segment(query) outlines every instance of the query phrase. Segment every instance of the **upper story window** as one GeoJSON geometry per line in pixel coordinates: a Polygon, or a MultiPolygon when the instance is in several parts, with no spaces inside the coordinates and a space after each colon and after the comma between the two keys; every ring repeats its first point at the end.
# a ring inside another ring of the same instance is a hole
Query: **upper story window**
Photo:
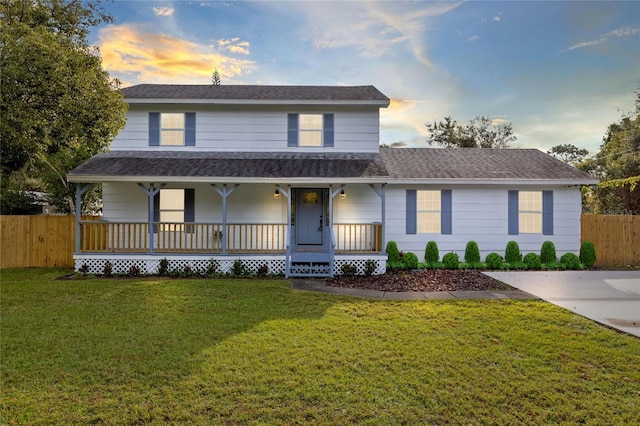
{"type": "Polygon", "coordinates": [[[322,146],[323,138],[323,116],[320,114],[299,114],[299,146],[322,146]]]}
{"type": "Polygon", "coordinates": [[[288,147],[334,147],[334,114],[304,114],[290,113],[288,116],[288,147]]]}
{"type": "Polygon", "coordinates": [[[196,113],[167,113],[151,112],[149,115],[149,146],[195,146],[196,142],[196,113]]]}
{"type": "Polygon", "coordinates": [[[161,113],[160,145],[184,145],[184,135],[185,115],[180,113],[161,113]]]}

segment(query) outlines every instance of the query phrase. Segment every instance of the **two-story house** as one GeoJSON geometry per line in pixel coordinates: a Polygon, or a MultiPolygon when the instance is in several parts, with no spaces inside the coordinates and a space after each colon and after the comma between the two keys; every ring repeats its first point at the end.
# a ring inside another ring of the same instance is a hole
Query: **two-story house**
{"type": "Polygon", "coordinates": [[[579,250],[581,199],[579,185],[597,183],[592,177],[537,150],[503,149],[392,149],[379,147],[379,110],[388,106],[390,100],[373,86],[268,86],[162,85],[144,84],[121,90],[129,107],[126,126],[113,141],[110,152],[97,155],[68,174],[69,181],[78,183],[78,199],[91,184],[103,183],[103,218],[99,221],[82,221],[78,213],[75,259],[76,270],[86,264],[93,273],[101,273],[106,262],[112,262],[114,272],[126,272],[134,264],[143,272],[156,273],[161,259],[166,258],[172,268],[205,269],[213,259],[222,271],[229,271],[237,259],[254,272],[260,268],[290,276],[331,276],[348,263],[363,271],[366,262],[375,265],[377,274],[385,272],[385,243],[394,239],[401,250],[414,252],[421,258],[427,240],[437,241],[441,252],[453,251],[463,255],[467,241],[476,240],[483,254],[503,251],[508,240],[518,240],[523,252],[538,251],[543,241],[553,240],[559,253],[579,250]]]}

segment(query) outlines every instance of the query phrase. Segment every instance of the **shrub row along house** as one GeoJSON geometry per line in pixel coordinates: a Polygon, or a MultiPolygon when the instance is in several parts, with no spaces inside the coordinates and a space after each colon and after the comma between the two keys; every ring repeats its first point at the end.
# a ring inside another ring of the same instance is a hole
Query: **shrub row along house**
{"type": "Polygon", "coordinates": [[[112,143],[110,152],[99,154],[69,173],[69,180],[78,184],[77,198],[92,184],[103,184],[103,216],[101,221],[82,221],[78,213],[75,266],[99,274],[108,260],[113,266],[113,272],[126,272],[133,264],[143,272],[155,273],[161,259],[168,259],[172,268],[205,269],[213,259],[224,273],[239,259],[250,269],[264,268],[288,276],[331,276],[347,263],[362,271],[367,260],[377,262],[376,274],[385,272],[385,242],[394,240],[401,250],[422,254],[427,241],[435,240],[442,252],[464,253],[466,242],[475,240],[484,254],[503,250],[507,241],[516,240],[524,252],[537,250],[545,239],[553,241],[560,253],[578,251],[580,240],[581,185],[597,183],[592,177],[535,149],[382,149],[379,144],[379,110],[388,106],[390,100],[373,86],[287,86],[163,85],[143,84],[121,90],[129,105],[127,124],[112,143]]]}

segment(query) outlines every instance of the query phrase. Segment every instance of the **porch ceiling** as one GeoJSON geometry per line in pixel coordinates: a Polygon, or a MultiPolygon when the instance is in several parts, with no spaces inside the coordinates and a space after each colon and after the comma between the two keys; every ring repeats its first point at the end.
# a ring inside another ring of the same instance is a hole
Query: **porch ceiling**
{"type": "Polygon", "coordinates": [[[112,151],[94,157],[70,172],[68,176],[69,181],[77,182],[132,181],[155,181],[230,182],[316,182],[320,179],[324,182],[359,182],[372,183],[385,181],[389,176],[378,153],[310,153],[268,152],[260,153],[165,151],[112,151]]]}

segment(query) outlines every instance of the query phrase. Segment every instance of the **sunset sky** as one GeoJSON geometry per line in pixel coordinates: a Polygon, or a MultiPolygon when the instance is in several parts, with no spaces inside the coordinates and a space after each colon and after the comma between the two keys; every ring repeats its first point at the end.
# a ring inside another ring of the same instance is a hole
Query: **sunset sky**
{"type": "Polygon", "coordinates": [[[596,153],[609,124],[618,121],[623,113],[634,110],[635,93],[640,87],[640,2],[584,1],[435,2],[419,1],[122,1],[103,4],[116,22],[96,27],[89,40],[100,48],[104,68],[126,86],[143,83],[210,84],[212,71],[217,68],[223,84],[346,85],[374,85],[392,100],[390,107],[381,112],[381,143],[426,147],[426,124],[450,115],[463,124],[481,114],[499,122],[511,122],[518,140],[511,147],[548,149],[555,145],[569,143],[596,153]]]}

